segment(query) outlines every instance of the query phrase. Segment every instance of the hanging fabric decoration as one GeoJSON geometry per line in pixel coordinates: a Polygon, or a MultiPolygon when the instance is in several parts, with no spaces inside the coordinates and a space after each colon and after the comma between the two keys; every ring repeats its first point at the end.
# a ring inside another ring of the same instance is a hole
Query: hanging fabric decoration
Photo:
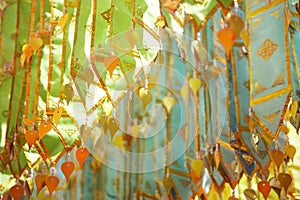
{"type": "Polygon", "coordinates": [[[83,199],[240,199],[254,200],[258,198],[271,199],[280,198],[297,199],[299,186],[296,177],[299,170],[298,135],[300,124],[299,99],[299,55],[299,2],[250,0],[246,1],[228,0],[166,0],[158,1],[130,0],[87,1],[79,0],[69,1],[45,0],[7,1],[0,1],[0,163],[1,167],[0,194],[4,199],[11,197],[15,199],[30,198],[32,194],[41,199],[77,198],[79,193],[83,199]]]}

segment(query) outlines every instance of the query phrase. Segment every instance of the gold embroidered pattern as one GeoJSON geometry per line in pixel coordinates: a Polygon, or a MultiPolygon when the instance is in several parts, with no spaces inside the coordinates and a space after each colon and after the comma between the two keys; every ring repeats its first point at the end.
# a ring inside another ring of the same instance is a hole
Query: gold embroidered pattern
{"type": "Polygon", "coordinates": [[[256,94],[258,94],[262,92],[267,90],[268,88],[265,87],[257,83],[256,82],[255,87],[256,94]]]}
{"type": "Polygon", "coordinates": [[[242,154],[242,158],[244,159],[248,166],[251,166],[253,164],[254,160],[252,157],[246,154],[242,154]]]}
{"type": "Polygon", "coordinates": [[[133,7],[133,3],[129,0],[122,0],[125,5],[127,6],[130,11],[131,11],[133,7]]]}
{"type": "Polygon", "coordinates": [[[255,6],[258,5],[258,4],[263,2],[263,0],[254,0],[251,2],[251,6],[255,6]]]}
{"type": "Polygon", "coordinates": [[[183,186],[183,188],[187,188],[189,185],[190,183],[191,182],[183,179],[180,179],[180,181],[183,186]]]}
{"type": "Polygon", "coordinates": [[[106,23],[109,23],[111,22],[111,18],[113,9],[113,7],[112,5],[109,9],[102,13],[101,12],[101,16],[108,22],[106,23]]]}
{"type": "Polygon", "coordinates": [[[264,150],[257,149],[256,151],[258,156],[262,159],[266,158],[264,157],[268,155],[268,152],[264,150]]]}
{"type": "Polygon", "coordinates": [[[280,10],[278,9],[274,11],[269,14],[274,17],[279,20],[280,20],[280,10]]]}
{"type": "Polygon", "coordinates": [[[285,83],[283,74],[282,73],[279,75],[278,76],[273,83],[271,87],[272,87],[272,88],[277,86],[280,85],[284,84],[285,83]]]}
{"type": "Polygon", "coordinates": [[[280,111],[276,111],[276,112],[266,115],[263,116],[264,119],[270,123],[273,124],[277,118],[279,113],[280,113],[280,111]]]}
{"type": "Polygon", "coordinates": [[[249,90],[250,92],[250,80],[246,81],[243,83],[243,86],[249,90]]]}
{"type": "Polygon", "coordinates": [[[145,189],[150,190],[152,189],[152,187],[150,183],[148,182],[150,181],[146,181],[145,185],[145,189]]]}
{"type": "Polygon", "coordinates": [[[195,2],[203,6],[206,6],[208,2],[208,0],[194,0],[195,2]]]}
{"type": "Polygon", "coordinates": [[[252,25],[252,31],[254,31],[260,23],[262,21],[262,17],[260,17],[258,18],[253,20],[252,25]]]}
{"type": "Polygon", "coordinates": [[[90,25],[86,25],[84,26],[89,33],[90,34],[92,34],[93,30],[92,29],[92,24],[88,24],[90,25]]]}
{"type": "Polygon", "coordinates": [[[278,44],[274,43],[270,40],[269,39],[265,39],[265,40],[260,48],[256,53],[259,57],[260,55],[264,60],[268,61],[277,49],[278,48],[278,44]]]}

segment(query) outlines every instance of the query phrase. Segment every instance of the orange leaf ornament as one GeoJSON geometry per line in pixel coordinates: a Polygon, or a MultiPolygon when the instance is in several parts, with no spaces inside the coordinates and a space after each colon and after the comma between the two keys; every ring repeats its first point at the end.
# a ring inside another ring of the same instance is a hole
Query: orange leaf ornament
{"type": "Polygon", "coordinates": [[[30,147],[35,144],[35,142],[39,139],[39,135],[38,131],[34,130],[27,130],[24,136],[26,141],[27,141],[27,142],[29,146],[30,147]]]}
{"type": "Polygon", "coordinates": [[[70,176],[74,170],[75,168],[75,164],[72,162],[65,162],[61,165],[61,169],[66,178],[67,182],[70,176]]]}
{"type": "Polygon", "coordinates": [[[53,192],[57,187],[59,183],[59,178],[55,176],[48,176],[46,179],[46,184],[49,191],[50,195],[51,196],[53,192]]]}
{"type": "Polygon", "coordinates": [[[9,193],[11,197],[13,197],[14,200],[21,200],[24,194],[24,187],[22,185],[18,185],[18,184],[16,185],[11,188],[10,187],[9,193]]]}
{"type": "Polygon", "coordinates": [[[44,137],[52,128],[52,126],[49,120],[48,121],[44,122],[46,121],[42,121],[38,128],[39,132],[39,137],[41,140],[43,136],[44,137]]]}
{"type": "Polygon", "coordinates": [[[236,36],[233,30],[229,28],[227,28],[220,30],[217,34],[217,36],[220,42],[223,46],[224,47],[226,52],[226,56],[229,57],[231,49],[233,45],[236,38],[236,36]]]}
{"type": "Polygon", "coordinates": [[[89,155],[89,150],[85,147],[80,147],[82,148],[78,148],[76,151],[76,157],[80,165],[81,170],[85,161],[89,155]]]}
{"type": "Polygon", "coordinates": [[[271,187],[268,181],[262,181],[258,183],[258,189],[263,195],[266,200],[271,190],[271,187]]]}
{"type": "Polygon", "coordinates": [[[274,162],[276,165],[278,172],[279,170],[279,169],[284,160],[284,153],[279,150],[272,150],[271,153],[271,157],[274,162]]]}
{"type": "Polygon", "coordinates": [[[46,186],[46,181],[47,175],[39,173],[40,174],[36,174],[35,179],[35,181],[37,189],[37,195],[42,189],[42,188],[46,186]]]}
{"type": "Polygon", "coordinates": [[[115,69],[119,64],[119,58],[116,56],[109,56],[104,59],[104,64],[107,70],[109,71],[110,77],[112,77],[113,72],[115,69]]]}

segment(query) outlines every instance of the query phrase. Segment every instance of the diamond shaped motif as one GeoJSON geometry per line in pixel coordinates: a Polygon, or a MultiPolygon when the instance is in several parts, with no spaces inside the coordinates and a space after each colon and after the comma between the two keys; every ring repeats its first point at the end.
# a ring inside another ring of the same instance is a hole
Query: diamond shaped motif
{"type": "Polygon", "coordinates": [[[278,46],[278,44],[274,43],[270,40],[269,39],[265,39],[265,40],[259,50],[258,50],[256,54],[259,56],[261,56],[264,60],[268,61],[276,50],[277,50],[278,46]]]}
{"type": "Polygon", "coordinates": [[[242,154],[242,158],[244,159],[248,166],[251,166],[252,165],[254,161],[253,157],[250,156],[246,154],[242,154]]]}

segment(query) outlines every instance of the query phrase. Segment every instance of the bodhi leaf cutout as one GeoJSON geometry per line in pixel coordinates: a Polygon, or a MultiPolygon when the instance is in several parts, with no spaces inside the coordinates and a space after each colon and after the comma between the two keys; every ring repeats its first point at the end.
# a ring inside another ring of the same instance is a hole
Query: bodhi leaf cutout
{"type": "Polygon", "coordinates": [[[111,78],[113,74],[113,72],[119,64],[119,58],[116,56],[107,56],[104,60],[104,64],[106,68],[110,75],[111,78]]]}
{"type": "Polygon", "coordinates": [[[168,96],[167,96],[163,98],[163,104],[169,114],[170,114],[172,109],[176,102],[175,98],[168,96]]]}
{"type": "Polygon", "coordinates": [[[68,162],[64,162],[61,166],[61,169],[66,179],[66,181],[68,181],[70,176],[73,172],[75,168],[75,164],[73,162],[69,161],[68,162]]]}
{"type": "Polygon", "coordinates": [[[35,180],[35,181],[37,189],[37,195],[42,189],[42,188],[46,186],[46,181],[47,175],[39,173],[37,175],[36,173],[35,180]]]}
{"type": "Polygon", "coordinates": [[[41,38],[37,37],[32,37],[34,38],[30,38],[29,43],[29,44],[35,54],[37,51],[37,50],[43,46],[43,40],[41,38]]]}
{"type": "Polygon", "coordinates": [[[46,179],[46,185],[49,191],[50,195],[51,196],[53,192],[57,187],[59,183],[59,178],[55,176],[48,176],[46,179]]]}
{"type": "Polygon", "coordinates": [[[222,44],[224,48],[226,53],[226,57],[229,57],[231,49],[233,45],[236,38],[235,32],[231,29],[230,28],[226,28],[221,30],[217,33],[217,36],[221,44],[222,44]]]}
{"type": "Polygon", "coordinates": [[[35,144],[35,143],[39,138],[39,132],[35,130],[27,130],[25,133],[24,138],[25,136],[25,139],[27,142],[29,146],[30,147],[35,144]]]}
{"type": "Polygon", "coordinates": [[[263,195],[264,199],[268,199],[267,198],[271,190],[271,187],[268,181],[262,181],[258,183],[258,189],[263,195]]]}
{"type": "Polygon", "coordinates": [[[39,132],[39,138],[42,139],[52,128],[51,122],[48,120],[44,121],[42,121],[38,128],[39,132]]]}
{"type": "Polygon", "coordinates": [[[75,154],[78,162],[80,165],[81,170],[85,161],[88,157],[90,153],[89,154],[89,150],[85,147],[80,147],[82,148],[78,148],[76,151],[76,154],[75,154]]]}
{"type": "Polygon", "coordinates": [[[53,115],[54,120],[57,125],[61,117],[63,112],[63,108],[62,107],[58,107],[60,108],[55,109],[53,115]]]}
{"type": "Polygon", "coordinates": [[[232,15],[229,20],[229,23],[230,27],[234,32],[237,37],[239,37],[241,32],[244,28],[244,22],[242,18],[236,15],[232,15]]]}
{"type": "Polygon", "coordinates": [[[14,200],[21,200],[24,194],[24,187],[21,185],[16,185],[12,187],[9,191],[11,198],[12,196],[14,200]]]}

